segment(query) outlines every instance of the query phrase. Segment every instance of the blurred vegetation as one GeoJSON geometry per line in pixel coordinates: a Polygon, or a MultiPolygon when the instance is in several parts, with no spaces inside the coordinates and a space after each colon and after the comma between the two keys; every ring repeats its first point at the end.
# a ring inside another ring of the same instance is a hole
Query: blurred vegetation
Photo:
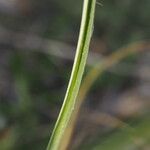
{"type": "MultiPolygon", "coordinates": [[[[40,150],[45,149],[62,103],[69,77],[72,65],[72,58],[77,41],[81,16],[82,0],[66,0],[62,1],[58,0],[15,0],[11,2],[8,0],[0,0],[0,149],[5,150],[40,150]]],[[[150,97],[149,93],[150,87],[150,71],[149,69],[150,61],[149,48],[139,55],[136,54],[123,60],[119,64],[105,72],[101,76],[92,87],[91,91],[87,97],[82,109],[82,113],[79,115],[79,119],[76,130],[73,136],[69,149],[79,149],[110,150],[113,146],[115,150],[120,149],[143,150],[149,149],[149,125],[149,103],[150,97]],[[97,123],[100,118],[96,118],[96,116],[92,115],[95,111],[99,113],[104,112],[124,122],[133,129],[138,136],[140,144],[135,144],[129,140],[130,134],[129,128],[112,127],[110,121],[106,125],[102,119],[103,124],[97,123]],[[137,111],[131,110],[130,105],[135,106],[139,106],[137,111]],[[127,109],[129,113],[125,113],[127,109]]],[[[135,41],[150,39],[150,8],[150,0],[110,0],[108,1],[102,1],[103,6],[97,5],[93,38],[91,45],[91,57],[99,62],[117,49],[135,41]]],[[[88,65],[86,74],[92,66],[88,65]]]]}

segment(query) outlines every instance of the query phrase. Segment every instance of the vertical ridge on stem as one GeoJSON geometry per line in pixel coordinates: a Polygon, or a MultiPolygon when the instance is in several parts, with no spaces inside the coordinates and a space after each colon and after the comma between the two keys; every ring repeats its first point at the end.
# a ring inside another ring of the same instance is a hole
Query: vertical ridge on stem
{"type": "Polygon", "coordinates": [[[84,71],[87,58],[89,49],[90,42],[93,30],[93,26],[95,10],[96,0],[84,0],[81,24],[79,38],[76,53],[73,67],[69,83],[63,104],[59,115],[53,131],[52,134],[51,138],[48,145],[47,150],[59,150],[59,146],[61,142],[62,137],[65,135],[65,131],[68,123],[71,117],[72,111],[73,111],[76,100],[80,86],[82,78],[84,71]]]}

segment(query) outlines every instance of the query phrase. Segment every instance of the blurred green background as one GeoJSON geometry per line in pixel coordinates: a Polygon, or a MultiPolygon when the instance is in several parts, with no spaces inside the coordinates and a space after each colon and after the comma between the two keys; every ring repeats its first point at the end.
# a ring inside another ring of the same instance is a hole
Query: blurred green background
{"type": "MultiPolygon", "coordinates": [[[[79,31],[82,8],[82,0],[9,0],[0,0],[0,150],[41,150],[45,149],[62,103],[71,71],[79,31]]],[[[136,54],[125,59],[120,63],[102,74],[90,91],[82,108],[76,128],[70,145],[69,150],[130,150],[148,150],[150,147],[150,121],[149,117],[150,91],[150,52],[147,48],[141,55],[136,54]],[[120,127],[115,125],[118,120],[126,124],[120,127]],[[130,140],[132,131],[129,130],[134,130],[134,141],[130,140]]],[[[109,0],[105,1],[100,1],[104,6],[97,5],[96,12],[95,23],[88,64],[86,70],[86,74],[91,67],[90,65],[100,61],[105,57],[114,52],[119,48],[131,43],[142,40],[145,41],[150,38],[150,0],[109,0]]]]}

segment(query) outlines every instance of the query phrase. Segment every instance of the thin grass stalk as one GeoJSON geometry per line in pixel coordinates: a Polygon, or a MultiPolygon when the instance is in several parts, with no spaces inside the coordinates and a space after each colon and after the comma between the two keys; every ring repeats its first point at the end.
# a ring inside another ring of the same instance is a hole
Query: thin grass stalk
{"type": "Polygon", "coordinates": [[[61,110],[56,123],[49,142],[47,148],[47,150],[59,150],[60,148],[60,144],[62,139],[65,134],[66,128],[70,119],[70,118],[75,106],[76,100],[80,86],[84,70],[88,54],[89,48],[89,46],[93,30],[93,26],[95,10],[96,0],[84,0],[83,8],[81,25],[80,29],[80,33],[76,53],[75,59],[71,75],[69,83],[65,97],[64,102],[62,106],[61,110]]]}

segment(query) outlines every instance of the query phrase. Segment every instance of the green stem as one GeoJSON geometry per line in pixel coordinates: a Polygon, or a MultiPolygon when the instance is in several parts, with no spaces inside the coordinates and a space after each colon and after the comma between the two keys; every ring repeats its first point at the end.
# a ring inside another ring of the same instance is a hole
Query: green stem
{"type": "Polygon", "coordinates": [[[71,119],[71,115],[75,105],[81,82],[84,70],[87,58],[89,49],[89,46],[93,30],[93,26],[95,10],[96,0],[84,0],[83,11],[82,15],[82,19],[81,23],[80,32],[77,49],[74,63],[68,87],[62,107],[59,115],[54,129],[50,140],[48,145],[47,150],[58,150],[61,142],[62,137],[65,135],[65,131],[69,121],[71,119]]]}

